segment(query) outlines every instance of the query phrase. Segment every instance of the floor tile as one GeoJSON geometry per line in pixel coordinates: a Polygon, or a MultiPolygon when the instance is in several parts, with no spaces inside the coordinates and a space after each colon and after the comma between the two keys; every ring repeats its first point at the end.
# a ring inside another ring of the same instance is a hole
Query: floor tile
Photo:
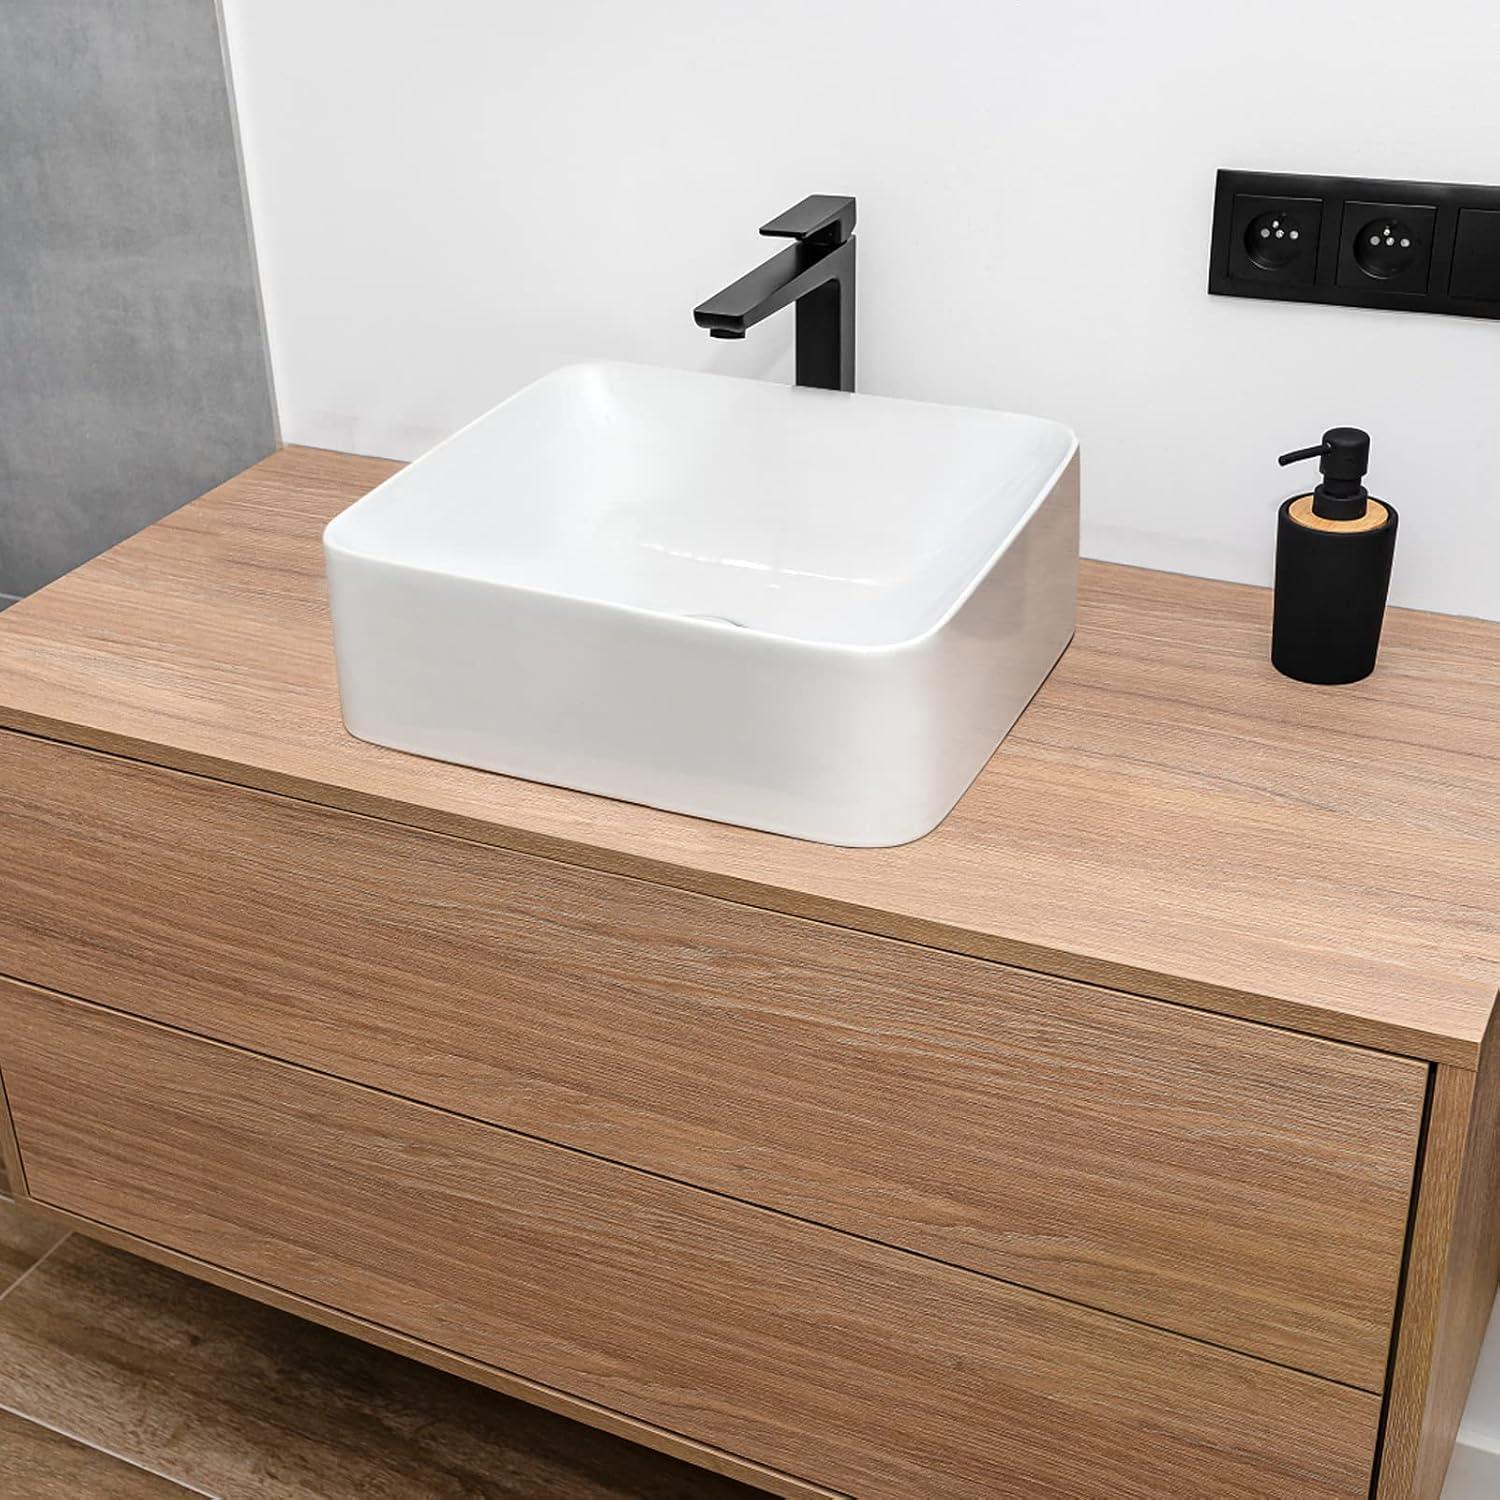
{"type": "Polygon", "coordinates": [[[0,1410],[0,1484],[5,1494],[30,1500],[147,1500],[188,1500],[191,1491],[55,1433],[0,1410]]]}
{"type": "Polygon", "coordinates": [[[0,1200],[0,1297],[35,1263],[65,1237],[68,1232],[43,1221],[6,1198],[0,1200]]]}
{"type": "Polygon", "coordinates": [[[445,1500],[450,1497],[524,1497],[528,1500],[645,1500],[745,1500],[758,1492],[74,1235],[0,1303],[0,1403],[201,1489],[238,1500],[445,1500]]]}

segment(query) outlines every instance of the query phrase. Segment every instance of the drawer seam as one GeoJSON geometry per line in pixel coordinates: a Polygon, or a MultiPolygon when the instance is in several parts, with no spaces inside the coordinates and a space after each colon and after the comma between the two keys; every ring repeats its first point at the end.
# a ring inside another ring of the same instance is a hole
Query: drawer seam
{"type": "MultiPolygon", "coordinates": [[[[296,1061],[144,1017],[111,1005],[4,975],[27,989],[158,1031],[333,1082],[361,1092],[390,1099],[632,1173],[794,1223],[798,1223],[991,1282],[1157,1334],[1180,1339],[1362,1394],[1384,1397],[1389,1384],[1388,1371],[1382,1386],[1365,1386],[1182,1331],[958,1263],[802,1215],[795,1214],[629,1162],[558,1141],[388,1089],[381,1088],[296,1061]]],[[[1407,1224],[1408,1244],[1413,1211],[1409,1202],[1407,1224]]],[[[24,1152],[17,1134],[18,1153],[24,1166],[24,1152]]]]}
{"type": "Polygon", "coordinates": [[[1379,1492],[1391,1404],[1395,1385],[1395,1374],[1405,1310],[1405,1303],[1423,1174],[1425,1167],[1436,1080],[1437,1068],[1435,1063],[1428,1070],[1411,1184],[1406,1228],[1396,1292],[1389,1350],[1377,1426],[1369,1494],[1371,1500],[1375,1500],[1379,1492]]]}

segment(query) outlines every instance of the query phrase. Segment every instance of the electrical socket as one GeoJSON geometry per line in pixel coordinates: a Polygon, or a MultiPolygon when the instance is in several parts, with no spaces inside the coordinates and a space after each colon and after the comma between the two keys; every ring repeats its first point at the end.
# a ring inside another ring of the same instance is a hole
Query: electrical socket
{"type": "Polygon", "coordinates": [[[1231,228],[1227,246],[1227,274],[1234,279],[1277,284],[1309,284],[1314,282],[1323,203],[1318,198],[1236,194],[1233,200],[1231,228]]]}
{"type": "Polygon", "coordinates": [[[1429,287],[1435,207],[1424,205],[1351,201],[1344,203],[1337,278],[1339,286],[1354,287],[1376,286],[1385,292],[1425,293],[1429,287]]]}
{"type": "Polygon", "coordinates": [[[1208,288],[1211,294],[1500,318],[1500,187],[1220,170],[1214,204],[1208,288]]]}

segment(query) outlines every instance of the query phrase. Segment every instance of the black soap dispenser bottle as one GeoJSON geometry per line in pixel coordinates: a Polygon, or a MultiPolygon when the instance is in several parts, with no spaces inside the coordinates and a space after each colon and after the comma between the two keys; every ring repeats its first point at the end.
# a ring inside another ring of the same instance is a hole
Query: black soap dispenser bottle
{"type": "Polygon", "coordinates": [[[1370,437],[1358,428],[1341,427],[1328,430],[1319,445],[1280,456],[1281,465],[1319,456],[1323,480],[1311,494],[1291,498],[1281,505],[1278,520],[1271,661],[1278,671],[1297,681],[1320,684],[1347,684],[1366,678],[1375,667],[1392,565],[1398,519],[1395,508],[1370,496],[1362,481],[1369,465],[1370,437]]]}

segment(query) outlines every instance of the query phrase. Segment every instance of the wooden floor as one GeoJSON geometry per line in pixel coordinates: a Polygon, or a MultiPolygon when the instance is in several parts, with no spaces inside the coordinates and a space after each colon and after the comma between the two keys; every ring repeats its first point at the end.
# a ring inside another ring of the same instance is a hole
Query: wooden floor
{"type": "Polygon", "coordinates": [[[750,1500],[757,1492],[501,1396],[36,1221],[0,1195],[0,1494],[34,1500],[124,1500],[197,1494],[260,1500],[413,1500],[490,1497],[554,1500],[750,1500]]]}

